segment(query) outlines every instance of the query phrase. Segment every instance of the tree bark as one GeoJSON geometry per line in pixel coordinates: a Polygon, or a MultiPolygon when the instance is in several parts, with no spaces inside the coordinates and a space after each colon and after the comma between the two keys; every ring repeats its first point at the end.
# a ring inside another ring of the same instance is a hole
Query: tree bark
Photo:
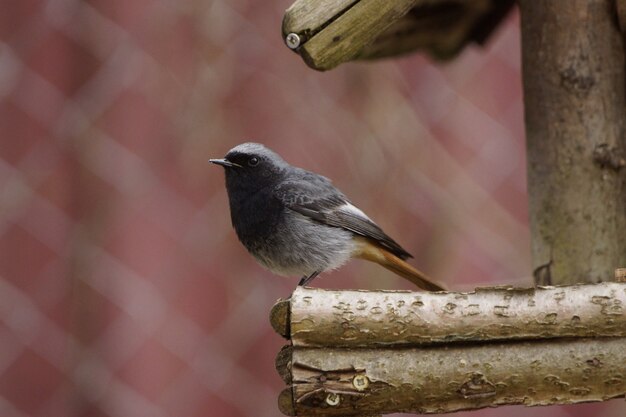
{"type": "Polygon", "coordinates": [[[291,357],[277,365],[280,375],[292,374],[292,386],[282,392],[279,398],[280,411],[287,415],[338,416],[384,414],[395,412],[424,413],[442,413],[512,404],[537,405],[566,404],[593,401],[600,401],[623,396],[626,391],[626,338],[595,338],[521,342],[451,345],[446,348],[430,347],[399,349],[334,349],[300,348],[287,349],[283,354],[291,357]]]}
{"type": "Polygon", "coordinates": [[[298,287],[293,293],[291,299],[277,302],[270,316],[273,327],[282,335],[290,339],[294,347],[341,347],[412,346],[441,343],[448,344],[473,341],[482,342],[527,339],[541,339],[571,337],[626,336],[626,283],[602,283],[572,286],[524,289],[504,288],[483,288],[467,293],[441,293],[392,291],[341,291],[298,287]]]}
{"type": "Polygon", "coordinates": [[[615,268],[626,265],[626,105],[624,41],[618,27],[615,2],[610,0],[521,0],[523,81],[524,85],[532,252],[536,283],[545,285],[607,280],[615,268]]]}

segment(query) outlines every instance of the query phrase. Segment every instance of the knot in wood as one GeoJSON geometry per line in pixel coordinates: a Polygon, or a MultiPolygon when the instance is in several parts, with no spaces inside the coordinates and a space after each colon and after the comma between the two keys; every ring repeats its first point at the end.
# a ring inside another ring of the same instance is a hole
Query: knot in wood
{"type": "Polygon", "coordinates": [[[461,386],[458,391],[464,398],[483,398],[492,396],[496,394],[496,389],[494,384],[484,378],[484,375],[480,373],[474,373],[470,375],[470,379],[461,386]]]}
{"type": "MultiPolygon", "coordinates": [[[[561,85],[578,97],[586,97],[597,82],[586,66],[579,63],[575,64],[572,64],[560,71],[561,85]]],[[[584,63],[588,61],[587,57],[579,57],[580,61],[584,63]]]]}
{"type": "Polygon", "coordinates": [[[598,145],[594,148],[593,155],[593,162],[602,168],[609,168],[615,171],[618,171],[626,165],[626,158],[622,155],[621,155],[616,147],[610,147],[607,143],[603,143],[598,145]]]}

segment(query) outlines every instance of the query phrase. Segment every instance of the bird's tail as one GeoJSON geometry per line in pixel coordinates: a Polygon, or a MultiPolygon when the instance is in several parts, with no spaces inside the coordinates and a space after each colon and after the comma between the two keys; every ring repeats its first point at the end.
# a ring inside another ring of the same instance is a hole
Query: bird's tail
{"type": "Polygon", "coordinates": [[[374,262],[399,275],[408,280],[420,288],[427,291],[441,291],[446,289],[428,277],[423,273],[387,250],[377,245],[367,238],[354,238],[357,242],[357,248],[353,255],[354,257],[363,259],[374,262]]]}

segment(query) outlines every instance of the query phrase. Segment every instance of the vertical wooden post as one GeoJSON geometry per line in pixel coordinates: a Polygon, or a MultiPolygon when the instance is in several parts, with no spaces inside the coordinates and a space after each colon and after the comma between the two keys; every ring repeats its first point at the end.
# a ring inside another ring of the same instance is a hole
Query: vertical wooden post
{"type": "Polygon", "coordinates": [[[610,279],[615,268],[626,264],[626,169],[624,160],[626,153],[626,104],[624,42],[618,23],[615,0],[520,0],[521,15],[523,74],[524,86],[533,264],[536,284],[560,284],[578,282],[594,282],[610,279]]]}

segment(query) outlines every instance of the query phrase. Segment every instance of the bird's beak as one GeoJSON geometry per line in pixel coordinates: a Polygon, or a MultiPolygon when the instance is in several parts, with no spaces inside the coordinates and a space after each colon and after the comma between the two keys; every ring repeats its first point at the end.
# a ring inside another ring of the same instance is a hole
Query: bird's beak
{"type": "Polygon", "coordinates": [[[209,159],[209,162],[226,167],[241,167],[241,165],[237,164],[227,160],[228,159],[209,159]]]}

